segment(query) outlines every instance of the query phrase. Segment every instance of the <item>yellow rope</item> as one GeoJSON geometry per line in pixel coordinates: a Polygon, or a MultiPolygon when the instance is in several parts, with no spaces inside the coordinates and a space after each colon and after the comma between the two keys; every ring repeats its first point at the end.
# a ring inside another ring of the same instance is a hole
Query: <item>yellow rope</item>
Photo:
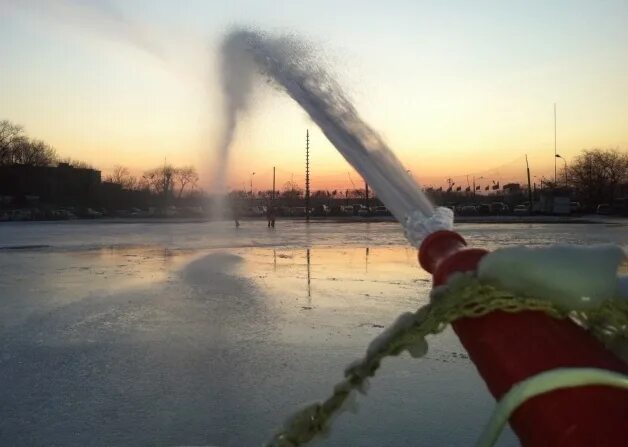
{"type": "Polygon", "coordinates": [[[497,440],[504,426],[513,412],[530,398],[555,390],[573,387],[592,385],[605,385],[619,388],[628,389],[628,376],[615,372],[594,368],[558,368],[553,370],[545,371],[528,378],[513,386],[501,399],[496,407],[490,420],[483,431],[476,445],[478,447],[492,447],[497,440]]]}
{"type": "Polygon", "coordinates": [[[294,447],[303,446],[318,436],[324,435],[328,432],[332,418],[343,410],[357,391],[365,393],[369,377],[373,376],[386,356],[396,356],[407,350],[413,357],[422,357],[427,351],[426,335],[441,333],[451,322],[463,317],[478,317],[497,310],[514,313],[529,310],[541,311],[554,318],[571,318],[589,329],[608,346],[612,347],[620,339],[625,341],[628,337],[628,304],[618,300],[607,301],[599,308],[591,311],[575,313],[568,309],[561,309],[548,300],[526,297],[519,297],[479,281],[469,274],[457,274],[452,276],[447,285],[432,290],[430,303],[411,313],[402,314],[393,325],[388,328],[371,342],[364,357],[350,365],[345,371],[345,379],[336,385],[331,396],[324,401],[309,405],[296,413],[286,421],[282,430],[274,436],[267,446],[272,447],[294,447]]]}

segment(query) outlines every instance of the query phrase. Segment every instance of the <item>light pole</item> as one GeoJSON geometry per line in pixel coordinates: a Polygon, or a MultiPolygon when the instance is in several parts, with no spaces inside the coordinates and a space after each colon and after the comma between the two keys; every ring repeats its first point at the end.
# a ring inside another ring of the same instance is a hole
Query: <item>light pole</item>
{"type": "Polygon", "coordinates": [[[527,154],[525,155],[526,165],[526,170],[528,187],[529,213],[532,214],[533,208],[533,194],[531,185],[529,164],[527,154]]]}
{"type": "Polygon", "coordinates": [[[556,118],[556,103],[554,103],[554,151],[555,155],[554,172],[554,185],[557,185],[557,173],[556,162],[556,158],[560,158],[559,157],[557,153],[557,145],[556,118]]]}
{"type": "Polygon", "coordinates": [[[557,154],[556,153],[555,158],[559,158],[563,160],[564,164],[564,169],[565,183],[566,188],[568,183],[567,180],[567,166],[566,159],[559,154],[557,154]]]}
{"type": "Polygon", "coordinates": [[[255,174],[255,172],[252,172],[250,176],[250,195],[253,196],[253,177],[255,174]]]}

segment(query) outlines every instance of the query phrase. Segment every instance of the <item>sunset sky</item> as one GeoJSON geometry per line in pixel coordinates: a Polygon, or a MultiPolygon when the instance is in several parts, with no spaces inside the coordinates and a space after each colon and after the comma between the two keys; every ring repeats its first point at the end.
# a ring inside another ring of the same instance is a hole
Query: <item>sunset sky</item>
{"type": "MultiPolygon", "coordinates": [[[[628,3],[624,1],[394,1],[199,0],[177,1],[0,0],[0,118],[23,125],[29,136],[49,141],[61,155],[84,160],[106,173],[115,165],[126,165],[135,173],[164,163],[195,165],[202,175],[202,185],[208,185],[212,159],[222,121],[222,96],[217,75],[218,47],[223,36],[234,26],[251,26],[278,33],[291,32],[311,40],[321,52],[321,59],[335,73],[367,122],[380,133],[418,181],[426,185],[442,185],[449,176],[466,185],[466,175],[504,181],[523,179],[527,153],[534,176],[553,176],[554,125],[553,104],[558,104],[558,151],[569,162],[581,149],[594,147],[628,149],[628,3]]],[[[254,171],[254,188],[269,188],[273,164],[277,166],[279,186],[291,178],[303,184],[305,129],[310,129],[314,188],[346,188],[361,182],[318,129],[292,101],[272,86],[260,81],[250,112],[240,124],[232,152],[230,186],[248,189],[254,171]]]]}

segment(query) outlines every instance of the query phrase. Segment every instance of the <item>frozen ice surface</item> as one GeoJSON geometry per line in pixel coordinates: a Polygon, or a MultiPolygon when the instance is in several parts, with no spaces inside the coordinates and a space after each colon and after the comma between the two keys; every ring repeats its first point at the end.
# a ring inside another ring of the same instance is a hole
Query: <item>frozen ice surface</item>
{"type": "MultiPolygon", "coordinates": [[[[326,397],[351,361],[364,353],[369,342],[400,315],[425,303],[430,284],[428,276],[418,268],[415,249],[409,247],[397,223],[357,224],[279,222],[276,231],[268,230],[263,222],[244,222],[238,231],[229,223],[115,223],[75,221],[0,225],[0,445],[176,445],[259,446],[272,435],[288,415],[303,404],[326,397]]],[[[329,438],[317,445],[328,446],[470,445],[488,419],[494,403],[452,331],[428,339],[430,347],[425,359],[411,359],[408,355],[384,361],[366,396],[358,396],[358,414],[345,413],[336,420],[329,438]]],[[[627,227],[594,225],[464,225],[457,227],[472,245],[493,249],[515,243],[545,245],[557,243],[628,243],[627,227]]],[[[512,434],[507,432],[499,445],[517,445],[512,434]]]]}

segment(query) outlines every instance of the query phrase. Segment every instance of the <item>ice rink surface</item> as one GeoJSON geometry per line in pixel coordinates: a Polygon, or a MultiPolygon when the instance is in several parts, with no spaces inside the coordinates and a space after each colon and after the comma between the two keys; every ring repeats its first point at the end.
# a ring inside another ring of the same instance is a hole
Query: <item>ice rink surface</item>
{"type": "MultiPolygon", "coordinates": [[[[327,223],[279,222],[276,230],[269,230],[262,221],[245,221],[237,231],[230,223],[115,223],[75,221],[71,222],[0,223],[0,445],[44,445],[48,446],[175,445],[258,446],[268,439],[287,416],[305,403],[325,398],[348,364],[363,353],[369,341],[402,312],[412,311],[426,302],[430,286],[429,276],[418,268],[415,251],[409,247],[396,223],[327,223]]],[[[376,447],[416,445],[455,446],[471,445],[490,416],[494,403],[454,334],[450,330],[429,339],[430,349],[425,359],[415,360],[406,355],[385,361],[366,396],[358,397],[359,413],[346,413],[336,420],[329,438],[316,445],[376,447]]],[[[554,224],[550,225],[464,224],[457,227],[472,245],[491,249],[514,244],[544,245],[555,243],[588,244],[611,242],[628,245],[627,225],[554,224]]],[[[518,445],[513,433],[504,433],[500,446],[518,445]]]]}

